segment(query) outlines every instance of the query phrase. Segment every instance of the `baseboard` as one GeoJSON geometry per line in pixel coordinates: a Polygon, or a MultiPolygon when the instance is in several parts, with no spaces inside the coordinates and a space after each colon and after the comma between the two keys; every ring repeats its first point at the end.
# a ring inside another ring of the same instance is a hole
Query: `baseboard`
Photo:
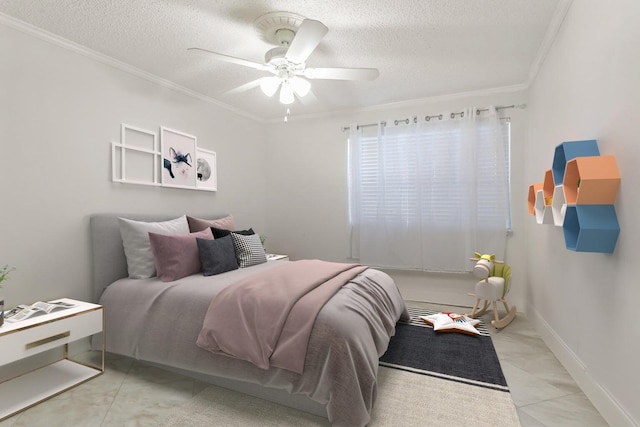
{"type": "Polygon", "coordinates": [[[639,423],[631,417],[609,392],[600,385],[590,374],[584,365],[574,352],[572,351],[534,307],[529,304],[526,311],[528,317],[545,343],[571,376],[590,401],[600,413],[607,423],[612,426],[621,426],[638,427],[639,423]]]}
{"type": "MultiPolygon", "coordinates": [[[[476,299],[468,294],[474,291],[477,279],[467,273],[440,273],[404,270],[381,269],[392,277],[402,296],[406,300],[429,302],[436,301],[440,304],[446,305],[472,307],[476,299]]],[[[522,311],[521,300],[516,292],[512,290],[507,297],[508,302],[510,306],[514,305],[522,311]]],[[[498,309],[502,312],[502,303],[498,309]]]]}

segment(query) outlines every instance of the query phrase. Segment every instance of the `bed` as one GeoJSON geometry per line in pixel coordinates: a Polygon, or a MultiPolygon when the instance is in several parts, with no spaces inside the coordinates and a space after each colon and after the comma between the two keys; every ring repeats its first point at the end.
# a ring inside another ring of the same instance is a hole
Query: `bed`
{"type": "MultiPolygon", "coordinates": [[[[323,416],[336,426],[364,426],[369,422],[371,410],[375,402],[378,359],[385,351],[399,319],[408,317],[405,305],[395,284],[389,276],[376,269],[366,268],[338,290],[320,310],[311,330],[301,372],[272,366],[263,369],[248,361],[208,351],[196,345],[211,304],[216,296],[236,284],[282,268],[291,261],[273,260],[211,276],[193,274],[177,280],[165,282],[156,278],[130,279],[120,229],[119,215],[97,214],[90,217],[90,228],[93,267],[94,299],[105,307],[106,350],[191,376],[211,383],[323,416]]],[[[157,215],[126,215],[131,221],[158,222],[176,218],[157,215]]]]}

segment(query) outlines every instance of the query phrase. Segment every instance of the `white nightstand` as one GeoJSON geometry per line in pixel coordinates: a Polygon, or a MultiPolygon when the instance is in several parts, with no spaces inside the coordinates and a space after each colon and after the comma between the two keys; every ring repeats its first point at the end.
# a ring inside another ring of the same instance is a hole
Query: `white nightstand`
{"type": "Polygon", "coordinates": [[[289,260],[289,256],[288,255],[272,254],[266,254],[267,259],[268,261],[277,260],[283,260],[287,261],[289,260]]]}
{"type": "Polygon", "coordinates": [[[102,338],[100,366],[92,366],[78,362],[69,359],[69,344],[85,339],[92,336],[103,332],[103,308],[99,305],[64,298],[56,300],[74,304],[72,308],[55,311],[49,314],[39,315],[14,323],[6,321],[0,328],[0,367],[46,351],[62,347],[65,351],[63,359],[9,379],[0,384],[0,421],[70,388],[104,373],[104,335],[102,338]]]}

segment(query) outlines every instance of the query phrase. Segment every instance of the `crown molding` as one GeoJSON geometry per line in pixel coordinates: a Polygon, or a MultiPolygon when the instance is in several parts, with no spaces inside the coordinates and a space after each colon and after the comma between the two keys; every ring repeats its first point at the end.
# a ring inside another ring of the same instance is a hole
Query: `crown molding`
{"type": "Polygon", "coordinates": [[[59,36],[25,22],[2,13],[0,13],[0,23],[41,40],[89,58],[101,63],[118,69],[127,73],[186,95],[207,103],[212,104],[254,121],[263,123],[263,119],[221,102],[215,99],[174,83],[138,68],[59,36]]]}
{"type": "Polygon", "coordinates": [[[548,55],[551,48],[555,42],[563,22],[571,6],[573,0],[560,0],[557,6],[553,16],[549,24],[544,38],[537,53],[536,58],[532,64],[529,73],[528,81],[527,85],[530,86],[534,81],[541,67],[548,55]]]}
{"type": "MultiPolygon", "coordinates": [[[[290,120],[307,120],[324,119],[332,117],[341,116],[352,115],[360,113],[384,111],[395,109],[422,107],[427,104],[439,103],[472,97],[493,95],[525,91],[529,88],[529,83],[523,83],[514,85],[484,89],[478,90],[416,99],[376,105],[354,109],[326,112],[328,113],[321,113],[289,116],[290,120]]],[[[268,119],[263,122],[269,124],[282,123],[283,119],[268,119]]]]}

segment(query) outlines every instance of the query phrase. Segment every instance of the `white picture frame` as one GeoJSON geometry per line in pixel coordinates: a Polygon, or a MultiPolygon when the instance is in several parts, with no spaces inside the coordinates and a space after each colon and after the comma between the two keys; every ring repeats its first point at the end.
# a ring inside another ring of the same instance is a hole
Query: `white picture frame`
{"type": "Polygon", "coordinates": [[[197,137],[165,127],[161,127],[160,135],[161,149],[160,167],[162,168],[161,179],[162,186],[178,188],[196,189],[196,176],[197,176],[195,163],[197,144],[197,137]]]}
{"type": "Polygon", "coordinates": [[[116,182],[132,184],[151,185],[156,186],[160,185],[160,180],[158,174],[158,167],[160,155],[157,139],[157,133],[145,129],[121,123],[121,139],[120,143],[112,142],[112,181],[116,182]]]}
{"type": "Polygon", "coordinates": [[[196,186],[198,190],[213,191],[217,191],[217,159],[216,152],[198,148],[196,151],[196,186]]]}

